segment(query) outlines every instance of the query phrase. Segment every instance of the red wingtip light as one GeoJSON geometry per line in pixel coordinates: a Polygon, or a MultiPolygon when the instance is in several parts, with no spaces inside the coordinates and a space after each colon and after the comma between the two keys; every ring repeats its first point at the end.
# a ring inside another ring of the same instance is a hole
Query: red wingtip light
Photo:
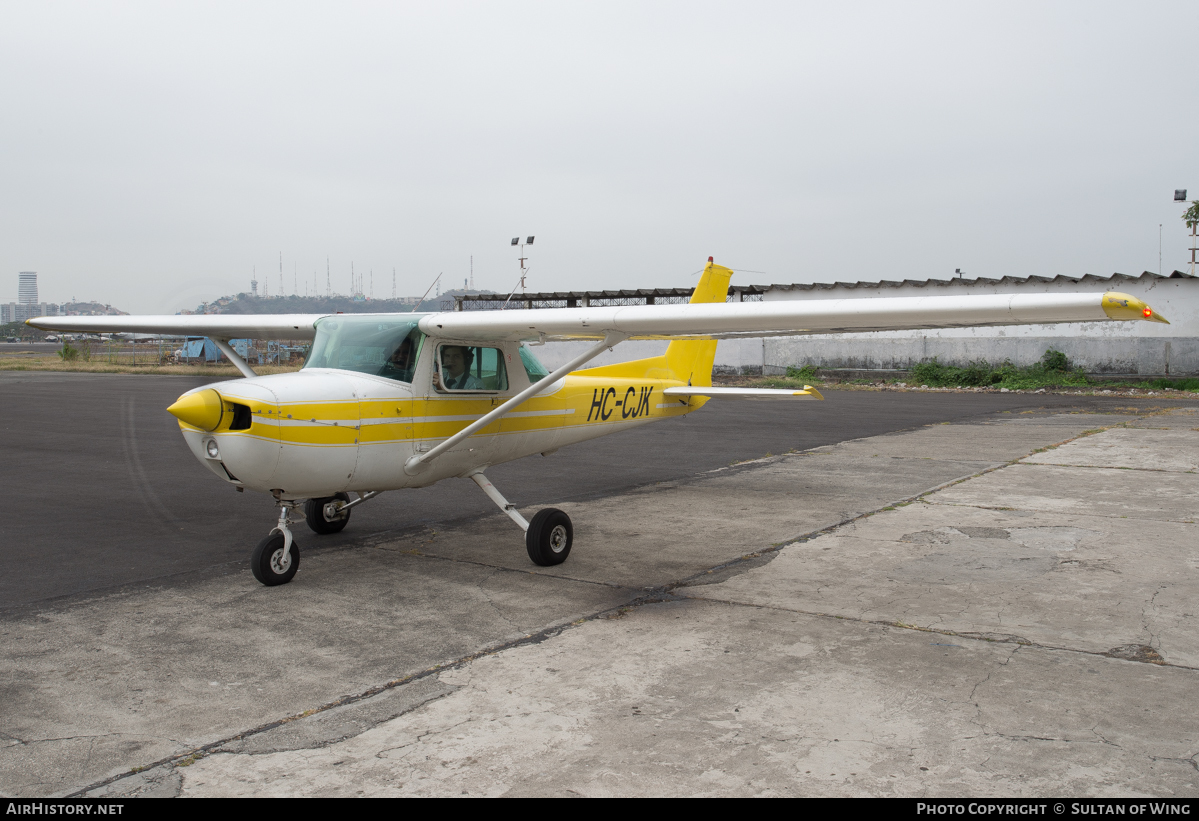
{"type": "Polygon", "coordinates": [[[1147,307],[1143,309],[1143,313],[1144,317],[1148,318],[1152,317],[1153,312],[1151,308],[1147,307]]]}
{"type": "Polygon", "coordinates": [[[714,260],[713,256],[709,256],[708,258],[708,262],[710,263],[714,262],[714,260]]]}

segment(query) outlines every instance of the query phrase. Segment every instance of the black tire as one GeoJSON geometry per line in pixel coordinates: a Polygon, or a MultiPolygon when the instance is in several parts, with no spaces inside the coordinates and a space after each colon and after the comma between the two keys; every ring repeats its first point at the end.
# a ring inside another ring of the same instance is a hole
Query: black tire
{"type": "Polygon", "coordinates": [[[570,552],[573,539],[573,528],[569,516],[561,510],[550,508],[539,511],[535,514],[526,533],[526,546],[529,557],[536,565],[549,567],[560,564],[566,560],[570,552]]]}
{"type": "Polygon", "coordinates": [[[340,500],[348,503],[350,499],[347,493],[338,493],[333,496],[310,499],[306,501],[304,509],[307,523],[312,531],[321,535],[325,535],[339,532],[345,528],[348,523],[352,510],[344,510],[336,518],[328,518],[325,508],[327,504],[340,500]]]}
{"type": "Polygon", "coordinates": [[[273,533],[261,541],[254,549],[251,556],[251,569],[256,579],[264,585],[271,586],[284,584],[292,580],[298,570],[299,562],[299,549],[294,539],[291,545],[288,560],[284,563],[283,547],[286,541],[281,533],[273,533]]]}

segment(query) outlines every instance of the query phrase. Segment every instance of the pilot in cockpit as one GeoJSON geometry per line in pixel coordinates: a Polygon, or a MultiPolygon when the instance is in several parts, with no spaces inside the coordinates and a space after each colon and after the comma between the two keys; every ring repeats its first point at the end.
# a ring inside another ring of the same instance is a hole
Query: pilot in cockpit
{"type": "Polygon", "coordinates": [[[387,375],[400,381],[411,382],[415,365],[412,339],[406,336],[387,361],[387,375]]]}
{"type": "Polygon", "coordinates": [[[468,347],[456,345],[445,345],[440,348],[442,366],[441,370],[444,375],[444,388],[441,375],[435,372],[433,376],[433,384],[436,389],[467,390],[479,390],[484,388],[481,382],[468,371],[473,361],[473,351],[468,347]]]}

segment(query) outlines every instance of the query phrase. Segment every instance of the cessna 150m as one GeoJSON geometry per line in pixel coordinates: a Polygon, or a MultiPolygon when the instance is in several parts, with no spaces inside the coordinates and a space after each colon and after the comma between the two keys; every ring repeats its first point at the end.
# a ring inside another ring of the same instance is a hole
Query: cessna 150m
{"type": "Polygon", "coordinates": [[[543,567],[562,563],[571,551],[574,529],[563,510],[544,508],[527,521],[484,476],[487,467],[658,420],[686,415],[713,398],[822,400],[816,389],[778,390],[710,386],[717,338],[861,331],[1124,320],[1167,321],[1135,297],[1117,293],[947,296],[743,303],[725,303],[732,271],[709,260],[689,305],[676,305],[414,314],[44,317],[28,320],[33,327],[71,332],[132,332],[209,336],[246,377],[188,391],[169,407],[197,460],[231,486],[272,494],[279,509],[277,524],[251,554],[252,573],[266,586],[290,582],[299,567],[299,551],[290,527],[299,508],[317,535],[343,530],[354,507],[387,490],[428,486],[447,477],[468,477],[525,532],[531,561],[543,567]],[[300,372],[258,377],[229,345],[230,338],[313,339],[312,350],[300,372]],[[575,369],[626,339],[670,340],[662,356],[582,370],[575,369]],[[595,339],[596,345],[549,373],[524,342],[595,339]]]}

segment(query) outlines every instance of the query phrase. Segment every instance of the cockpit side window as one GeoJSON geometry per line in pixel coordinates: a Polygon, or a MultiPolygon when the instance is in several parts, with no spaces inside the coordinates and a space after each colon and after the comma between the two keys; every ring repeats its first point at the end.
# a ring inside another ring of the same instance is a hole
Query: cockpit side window
{"type": "Polygon", "coordinates": [[[470,391],[504,391],[508,389],[508,382],[503,351],[494,347],[446,344],[438,346],[433,385],[439,392],[470,391]]]}
{"type": "Polygon", "coordinates": [[[320,319],[316,324],[317,335],[303,368],[333,368],[380,376],[406,383],[411,383],[424,338],[417,325],[420,317],[368,316],[339,316],[320,319]]]}

